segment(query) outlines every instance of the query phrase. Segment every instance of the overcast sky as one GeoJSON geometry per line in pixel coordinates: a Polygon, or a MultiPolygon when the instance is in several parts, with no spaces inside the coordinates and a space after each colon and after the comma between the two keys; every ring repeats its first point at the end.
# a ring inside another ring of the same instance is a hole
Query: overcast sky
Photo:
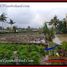
{"type": "MultiPolygon", "coordinates": [[[[66,16],[67,12],[67,3],[62,3],[58,2],[54,3],[55,2],[51,3],[48,2],[44,3],[46,2],[42,3],[37,3],[33,2],[35,3],[29,2],[31,3],[27,2],[29,3],[0,3],[0,14],[4,12],[7,14],[8,18],[8,20],[11,19],[15,22],[16,22],[15,25],[19,27],[25,27],[29,26],[34,27],[40,27],[45,23],[43,22],[50,21],[50,19],[54,17],[56,14],[60,20],[64,18],[66,16]]],[[[5,24],[5,26],[8,26],[10,24],[5,24]]]]}

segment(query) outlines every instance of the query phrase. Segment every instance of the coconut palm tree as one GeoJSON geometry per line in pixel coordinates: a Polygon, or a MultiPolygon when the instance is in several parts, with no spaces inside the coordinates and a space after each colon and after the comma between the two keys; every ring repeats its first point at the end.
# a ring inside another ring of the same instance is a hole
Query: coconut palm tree
{"type": "Polygon", "coordinates": [[[15,22],[11,19],[10,20],[9,24],[12,26],[15,22]]]}
{"type": "Polygon", "coordinates": [[[45,23],[43,28],[43,32],[47,41],[52,41],[52,40],[54,36],[55,32],[53,27],[49,28],[48,27],[46,23],[45,23]]]}
{"type": "Polygon", "coordinates": [[[0,16],[0,22],[2,22],[2,28],[3,26],[4,21],[5,22],[7,17],[6,17],[5,13],[2,13],[0,16]]]}
{"type": "Polygon", "coordinates": [[[13,25],[15,23],[11,18],[9,22],[8,22],[11,26],[11,30],[13,30],[12,24],[13,25]]]}
{"type": "Polygon", "coordinates": [[[54,26],[55,30],[56,29],[57,25],[59,21],[60,20],[56,17],[58,16],[54,16],[53,20],[52,18],[49,24],[54,26]]]}

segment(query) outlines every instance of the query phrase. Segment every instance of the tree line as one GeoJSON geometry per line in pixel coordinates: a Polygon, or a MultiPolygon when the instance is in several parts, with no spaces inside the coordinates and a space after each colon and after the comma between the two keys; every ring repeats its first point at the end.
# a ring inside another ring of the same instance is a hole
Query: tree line
{"type": "MultiPolygon", "coordinates": [[[[59,44],[53,42],[53,39],[56,38],[56,34],[66,34],[67,33],[67,21],[66,21],[67,19],[66,19],[67,17],[62,20],[59,20],[57,16],[55,16],[50,20],[50,22],[45,22],[43,27],[43,32],[45,36],[45,44],[47,49],[48,48],[56,45],[59,45],[59,44]],[[52,27],[48,27],[47,24],[52,27]],[[51,25],[52,25],[52,26],[51,25]]],[[[52,51],[54,51],[53,53],[53,55],[56,55],[57,49],[55,49],[55,51],[53,50],[52,51]],[[56,51],[56,52],[55,52],[56,51]],[[54,53],[55,53],[55,54],[54,53]]],[[[48,51],[49,52],[49,55],[52,55],[52,53],[51,50],[48,51]]],[[[62,44],[63,46],[66,46],[61,43],[59,43],[62,44]]],[[[60,49],[59,50],[60,50],[60,49]]],[[[62,50],[62,49],[61,49],[62,50]]]]}
{"type": "Polygon", "coordinates": [[[67,15],[65,19],[64,17],[62,20],[59,20],[57,16],[54,16],[50,21],[49,23],[48,21],[49,25],[53,25],[56,31],[56,33],[67,33],[67,15]]]}
{"type": "MultiPolygon", "coordinates": [[[[59,20],[57,16],[54,16],[49,22],[45,22],[49,24],[49,25],[53,25],[53,26],[56,31],[56,33],[67,33],[67,18],[66,20],[67,16],[66,17],[66,18],[61,19],[63,20],[59,20]]],[[[15,28],[16,30],[16,26],[14,26],[12,27],[13,24],[15,24],[15,23],[11,18],[8,23],[7,18],[8,18],[5,13],[2,13],[0,16],[0,22],[2,23],[2,27],[1,25],[0,29],[4,30],[2,29],[4,29],[3,24],[6,23],[10,24],[11,26],[11,28],[13,28],[14,31],[16,31],[15,28]]],[[[9,29],[9,27],[6,28],[9,29]]]]}
{"type": "MultiPolygon", "coordinates": [[[[12,27],[12,25],[15,23],[11,18],[8,23],[7,18],[8,18],[5,13],[2,13],[0,16],[0,22],[2,23],[2,27],[1,25],[0,30],[1,28],[3,32],[4,27],[3,26],[4,23],[7,23],[11,25],[11,27],[12,28],[13,28],[14,31],[16,31],[15,28],[16,30],[16,26],[14,26],[12,27]]],[[[10,29],[8,26],[7,29],[10,29]]]]}

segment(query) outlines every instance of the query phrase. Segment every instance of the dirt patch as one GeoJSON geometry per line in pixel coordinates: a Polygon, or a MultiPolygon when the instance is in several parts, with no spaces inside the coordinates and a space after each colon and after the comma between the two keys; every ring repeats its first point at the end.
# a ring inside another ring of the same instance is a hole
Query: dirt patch
{"type": "Polygon", "coordinates": [[[20,33],[16,34],[17,33],[13,34],[0,34],[0,42],[13,43],[27,43],[34,42],[38,42],[44,39],[44,35],[39,34],[41,35],[31,34],[24,34],[20,33]]]}
{"type": "Polygon", "coordinates": [[[61,41],[66,41],[67,43],[67,34],[59,34],[57,35],[61,41]]]}

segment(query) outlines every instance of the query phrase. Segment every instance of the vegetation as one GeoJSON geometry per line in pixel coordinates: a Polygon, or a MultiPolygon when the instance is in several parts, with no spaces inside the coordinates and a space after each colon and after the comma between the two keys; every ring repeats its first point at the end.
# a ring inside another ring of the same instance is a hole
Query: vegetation
{"type": "MultiPolygon", "coordinates": [[[[66,18],[63,18],[63,20],[59,20],[57,16],[54,16],[48,23],[50,24],[48,25],[53,25],[54,30],[55,28],[56,33],[67,33],[67,23],[66,18]]],[[[11,26],[12,27],[7,27],[5,33],[7,31],[12,32],[16,32],[16,30],[20,30],[15,26],[12,25],[16,23],[11,19],[10,19],[9,23],[7,20],[8,16],[7,18],[5,13],[2,13],[0,16],[0,22],[2,23],[2,27],[0,27],[1,28],[3,28],[4,30],[3,24],[4,22],[10,24],[11,26]]],[[[31,29],[29,25],[27,29],[28,31],[29,33],[32,29],[32,27],[31,29]]],[[[26,30],[26,29],[25,28],[25,30],[26,30]]],[[[42,29],[41,28],[41,30],[42,30],[42,29]]]]}
{"type": "MultiPolygon", "coordinates": [[[[40,61],[43,56],[45,56],[45,53],[43,49],[44,49],[44,46],[40,45],[39,46],[34,44],[15,44],[17,43],[13,44],[11,44],[7,43],[9,44],[1,43],[0,44],[0,60],[12,60],[16,58],[14,57],[18,57],[19,60],[25,60],[27,61],[19,62],[20,65],[23,64],[21,65],[26,64],[24,65],[28,64],[27,65],[32,64],[36,65],[34,64],[40,64],[40,61]],[[14,51],[17,51],[17,55],[14,56],[14,51]]],[[[7,64],[10,65],[15,64],[17,63],[11,62],[0,62],[0,64],[7,64]]]]}
{"type": "Polygon", "coordinates": [[[56,49],[60,56],[63,57],[67,57],[67,42],[62,42],[62,45],[59,45],[56,49]]]}
{"type": "Polygon", "coordinates": [[[45,39],[48,41],[52,41],[53,37],[54,39],[55,33],[54,28],[53,27],[49,28],[48,27],[46,23],[45,24],[43,28],[43,32],[45,36],[45,39]]]}
{"type": "Polygon", "coordinates": [[[49,23],[49,25],[53,25],[54,29],[55,27],[56,33],[67,33],[67,22],[66,18],[63,18],[63,20],[59,20],[56,15],[55,17],[54,15],[53,19],[49,20],[51,21],[47,23],[49,23]]]}
{"type": "Polygon", "coordinates": [[[0,22],[2,22],[2,30],[3,28],[3,24],[6,20],[7,17],[6,17],[5,13],[2,13],[0,16],[0,22]]]}
{"type": "MultiPolygon", "coordinates": [[[[47,47],[45,47],[42,45],[32,43],[30,44],[26,43],[28,44],[20,43],[22,44],[13,43],[14,44],[8,43],[0,43],[0,64],[13,65],[14,64],[23,65],[24,63],[24,65],[28,64],[29,66],[29,64],[33,65],[40,64],[40,62],[42,58],[42,57],[46,57],[44,56],[49,53],[49,55],[53,55],[54,57],[54,49],[53,51],[49,51],[49,52],[44,51],[44,48],[48,48],[52,46],[53,46],[54,42],[53,44],[53,39],[55,38],[55,34],[58,33],[58,34],[62,33],[66,34],[64,33],[67,33],[67,22],[65,18],[63,20],[59,20],[57,16],[54,16],[50,21],[49,23],[48,21],[49,25],[51,25],[53,26],[49,28],[47,25],[47,23],[45,23],[42,29],[38,29],[39,32],[36,32],[39,33],[40,32],[41,33],[42,32],[45,36],[45,45],[47,45],[47,47]],[[17,61],[15,62],[1,62],[1,60],[5,60],[3,61],[10,60],[16,60],[17,58],[17,61]],[[22,60],[22,62],[19,62],[19,60],[22,60]]],[[[9,22],[8,23],[7,18],[5,14],[4,13],[0,15],[0,22],[2,22],[2,29],[8,31],[9,33],[8,32],[7,34],[12,33],[12,34],[17,33],[15,32],[19,29],[15,26],[12,25],[15,23],[11,18],[9,22]],[[11,27],[6,27],[8,28],[4,29],[3,24],[5,22],[11,25],[11,27]]],[[[67,56],[67,42],[63,42],[61,46],[57,46],[59,47],[55,49],[60,55],[60,56],[64,55],[62,56],[67,56]]],[[[32,31],[32,27],[31,29],[29,25],[27,29],[23,28],[25,29],[23,29],[25,33],[26,29],[27,31],[28,32],[30,33],[32,31]]],[[[11,40],[14,40],[12,42],[15,40],[17,40],[16,43],[18,40],[15,36],[15,39],[14,38],[12,39],[11,37],[11,40]]],[[[21,31],[22,27],[21,29],[19,27],[20,32],[21,31]]],[[[1,33],[6,34],[6,33],[2,32],[0,32],[1,33]]],[[[10,41],[7,37],[6,38],[10,41]]],[[[36,28],[35,31],[37,31],[36,28]]],[[[30,37],[28,34],[29,38],[30,38],[30,37]]],[[[31,37],[33,40],[32,36],[31,37]]],[[[25,37],[24,39],[26,40],[25,37]]],[[[27,40],[29,40],[28,38],[27,40]]]]}
{"type": "MultiPolygon", "coordinates": [[[[46,48],[49,48],[54,45],[51,44],[55,44],[53,42],[53,38],[55,38],[55,31],[53,27],[49,28],[48,27],[46,23],[45,23],[43,27],[43,32],[45,36],[45,42],[47,43],[45,43],[48,47],[46,48]]],[[[49,56],[51,54],[50,50],[49,52],[49,56]]]]}
{"type": "Polygon", "coordinates": [[[51,19],[49,24],[54,26],[55,30],[57,26],[57,25],[59,21],[59,20],[56,15],[55,17],[54,15],[53,19],[51,19]]]}

